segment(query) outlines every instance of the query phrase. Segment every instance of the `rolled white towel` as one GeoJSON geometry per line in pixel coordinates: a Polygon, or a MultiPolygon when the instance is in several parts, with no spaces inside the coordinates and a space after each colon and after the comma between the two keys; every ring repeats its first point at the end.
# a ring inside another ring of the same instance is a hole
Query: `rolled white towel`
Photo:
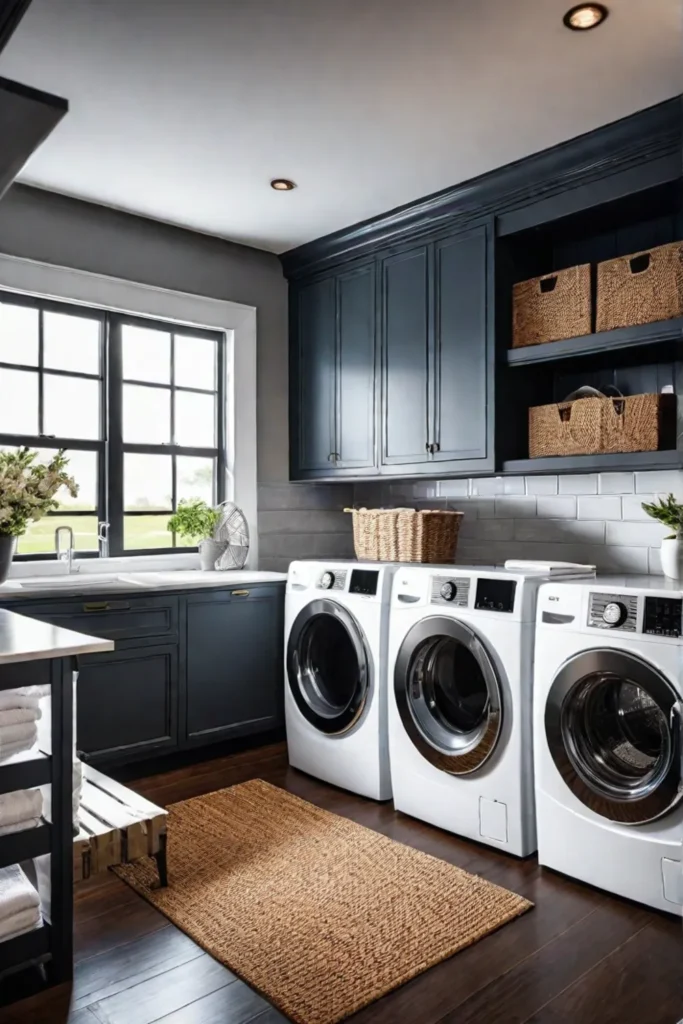
{"type": "Polygon", "coordinates": [[[0,919],[0,941],[7,941],[38,928],[42,926],[42,920],[40,908],[30,908],[5,919],[0,919]]]}
{"type": "Polygon", "coordinates": [[[41,818],[37,817],[36,818],[32,818],[13,824],[4,826],[0,826],[0,836],[5,835],[13,834],[34,828],[41,824],[41,818]]]}
{"type": "MultiPolygon", "coordinates": [[[[83,785],[82,780],[82,764],[79,760],[73,761],[72,782],[72,803],[73,823],[77,828],[81,801],[81,797],[83,785]]],[[[43,799],[43,814],[48,820],[52,820],[52,805],[51,786],[47,785],[41,788],[43,799]]]]}
{"type": "Polygon", "coordinates": [[[26,723],[33,723],[38,721],[41,717],[42,713],[39,707],[19,707],[17,708],[0,708],[0,728],[26,723]]]}
{"type": "Polygon", "coordinates": [[[8,918],[25,910],[39,908],[40,904],[40,899],[37,891],[19,866],[16,864],[0,869],[0,923],[8,918]]]}
{"type": "Polygon", "coordinates": [[[19,690],[7,690],[0,692],[0,710],[21,708],[33,710],[40,712],[40,694],[27,694],[23,693],[19,690]]]}
{"type": "MultiPolygon", "coordinates": [[[[3,745],[0,749],[0,763],[4,763],[18,753],[24,753],[32,750],[37,741],[37,736],[33,743],[24,741],[20,741],[3,745]]],[[[37,746],[35,751],[38,752],[37,746]]]]}
{"type": "Polygon", "coordinates": [[[32,818],[40,818],[43,808],[43,796],[40,789],[30,789],[26,790],[20,790],[0,795],[0,826],[11,825],[32,818]]]}
{"type": "Polygon", "coordinates": [[[0,756],[6,756],[9,748],[20,749],[20,743],[25,748],[31,747],[36,743],[38,734],[36,721],[32,721],[11,725],[4,726],[0,725],[0,756]]]}

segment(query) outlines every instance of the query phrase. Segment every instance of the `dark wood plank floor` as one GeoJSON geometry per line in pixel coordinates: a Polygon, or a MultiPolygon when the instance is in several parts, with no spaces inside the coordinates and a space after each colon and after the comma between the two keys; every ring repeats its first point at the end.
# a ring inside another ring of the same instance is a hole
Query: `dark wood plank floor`
{"type": "MultiPolygon", "coordinates": [[[[379,805],[325,785],[288,768],[284,746],[278,744],[140,779],[131,786],[162,806],[258,776],[282,786],[312,802],[514,890],[535,902],[534,910],[353,1016],[351,1024],[599,1024],[675,1024],[683,1018],[683,930],[678,920],[611,897],[538,867],[533,858],[521,862],[484,846],[466,842],[394,812],[390,804],[379,805]]],[[[245,1024],[275,1024],[286,1019],[229,971],[216,962],[112,874],[80,886],[76,895],[76,967],[73,988],[49,991],[0,1010],[0,1024],[245,1024]]]]}

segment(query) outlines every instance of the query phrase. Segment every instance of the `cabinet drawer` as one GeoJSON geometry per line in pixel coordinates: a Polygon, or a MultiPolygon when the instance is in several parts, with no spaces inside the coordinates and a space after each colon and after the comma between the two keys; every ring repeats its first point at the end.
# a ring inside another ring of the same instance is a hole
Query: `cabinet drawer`
{"type": "Polygon", "coordinates": [[[35,604],[28,603],[16,609],[29,616],[72,630],[117,641],[157,637],[175,637],[178,632],[178,600],[174,597],[125,598],[104,596],[96,597],[89,596],[85,599],[35,604]]]}

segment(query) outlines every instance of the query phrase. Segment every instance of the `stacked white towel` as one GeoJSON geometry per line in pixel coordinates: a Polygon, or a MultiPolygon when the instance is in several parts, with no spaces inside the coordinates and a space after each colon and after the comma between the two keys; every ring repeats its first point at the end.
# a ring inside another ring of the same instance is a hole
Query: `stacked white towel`
{"type": "Polygon", "coordinates": [[[0,795],[0,836],[30,828],[35,827],[39,824],[43,809],[43,797],[40,789],[31,789],[12,792],[7,794],[0,795]]]}
{"type": "Polygon", "coordinates": [[[0,691],[0,761],[21,751],[28,750],[36,744],[38,736],[38,722],[42,716],[40,701],[45,692],[45,687],[33,686],[0,691]]]}
{"type": "Polygon", "coordinates": [[[18,865],[12,865],[0,870],[0,941],[8,940],[38,927],[42,924],[39,894],[18,865]]]}
{"type": "MultiPolygon", "coordinates": [[[[72,802],[73,824],[74,828],[79,829],[79,824],[78,820],[81,800],[83,778],[82,763],[77,757],[73,762],[72,781],[72,802]]],[[[48,785],[41,787],[43,806],[43,813],[48,820],[52,821],[52,809],[51,786],[48,785]]]]}

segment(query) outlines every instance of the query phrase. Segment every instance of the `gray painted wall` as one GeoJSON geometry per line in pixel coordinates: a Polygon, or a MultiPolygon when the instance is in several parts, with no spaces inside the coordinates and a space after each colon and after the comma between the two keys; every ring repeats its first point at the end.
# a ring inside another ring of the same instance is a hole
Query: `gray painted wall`
{"type": "Polygon", "coordinates": [[[288,480],[287,379],[287,288],[277,256],[90,203],[15,184],[0,202],[0,252],[7,254],[215,298],[242,302],[257,307],[258,475],[261,482],[288,480]]]}

